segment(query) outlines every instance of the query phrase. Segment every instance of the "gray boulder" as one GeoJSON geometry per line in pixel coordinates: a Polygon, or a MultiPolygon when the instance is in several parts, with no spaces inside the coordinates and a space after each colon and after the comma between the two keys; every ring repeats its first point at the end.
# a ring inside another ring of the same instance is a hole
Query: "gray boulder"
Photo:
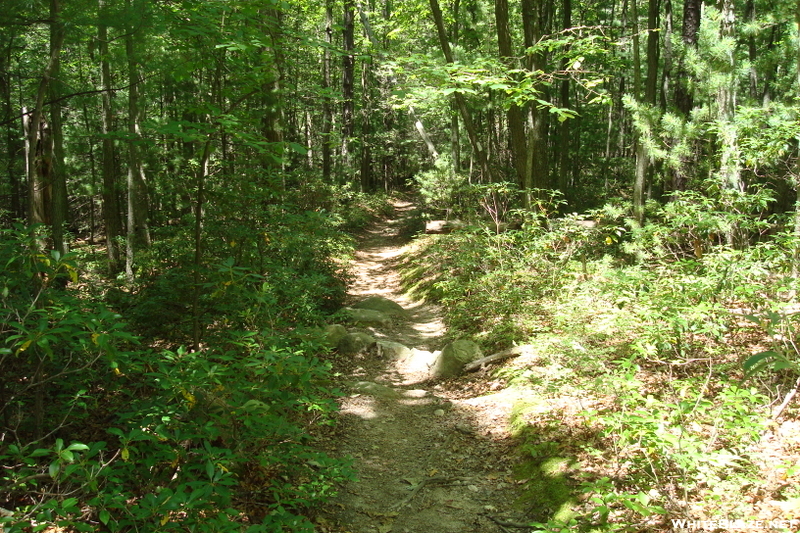
{"type": "Polygon", "coordinates": [[[391,361],[404,360],[411,357],[412,353],[411,349],[400,343],[390,341],[378,340],[376,348],[377,356],[391,361]]]}
{"type": "Polygon", "coordinates": [[[383,327],[391,325],[391,317],[388,315],[380,311],[369,309],[362,309],[349,307],[345,307],[339,312],[351,322],[362,326],[383,327]]]}
{"type": "Polygon", "coordinates": [[[406,317],[406,310],[401,306],[392,300],[379,296],[373,296],[367,298],[364,300],[353,305],[352,307],[358,309],[368,309],[381,312],[391,317],[406,317]]]}
{"type": "Polygon", "coordinates": [[[448,234],[457,229],[463,228],[467,225],[463,222],[458,220],[434,220],[426,222],[426,227],[425,234],[448,234]]]}
{"type": "Polygon", "coordinates": [[[351,332],[353,333],[348,333],[337,343],[337,348],[340,354],[349,355],[354,355],[372,350],[376,345],[375,339],[366,333],[358,332],[351,332]]]}
{"type": "Polygon", "coordinates": [[[477,344],[468,340],[457,340],[444,347],[441,353],[432,366],[431,373],[434,378],[448,378],[458,376],[463,372],[465,365],[483,357],[481,350],[477,344]]]}
{"type": "Polygon", "coordinates": [[[323,334],[326,342],[329,346],[335,348],[344,337],[348,335],[348,333],[345,327],[339,324],[334,324],[330,325],[326,325],[323,330],[323,334]]]}

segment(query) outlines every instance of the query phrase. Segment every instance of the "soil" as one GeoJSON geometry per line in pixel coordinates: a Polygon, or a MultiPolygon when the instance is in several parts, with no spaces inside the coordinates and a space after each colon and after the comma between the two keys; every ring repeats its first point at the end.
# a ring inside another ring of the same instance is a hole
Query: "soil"
{"type": "MultiPolygon", "coordinates": [[[[337,533],[453,533],[509,531],[525,520],[515,504],[521,487],[513,475],[514,451],[507,425],[514,399],[505,394],[491,394],[500,385],[485,375],[473,374],[445,382],[428,381],[426,374],[370,354],[346,358],[338,358],[345,383],[355,384],[340,401],[339,423],[329,451],[337,456],[352,456],[359,480],[342,487],[338,497],[321,510],[316,519],[318,532],[337,533]]],[[[408,320],[397,321],[389,328],[363,330],[378,338],[401,343],[411,348],[432,351],[443,348],[445,330],[440,309],[430,303],[415,301],[402,291],[398,266],[407,250],[409,239],[402,234],[414,205],[398,201],[393,219],[376,222],[363,237],[351,269],[355,277],[349,293],[353,303],[375,294],[393,300],[408,311],[408,320]]]]}

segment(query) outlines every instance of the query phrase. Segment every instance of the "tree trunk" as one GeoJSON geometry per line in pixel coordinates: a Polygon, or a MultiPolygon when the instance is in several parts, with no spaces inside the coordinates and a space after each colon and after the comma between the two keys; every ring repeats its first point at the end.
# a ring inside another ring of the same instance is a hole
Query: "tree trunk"
{"type": "MultiPolygon", "coordinates": [[[[658,62],[658,34],[659,28],[658,20],[659,0],[648,0],[648,13],[647,62],[647,73],[645,84],[644,104],[651,107],[655,106],[657,94],[658,62]]],[[[644,220],[645,191],[647,187],[650,170],[650,157],[641,141],[637,141],[636,146],[636,172],[633,191],[633,205],[634,217],[638,224],[642,224],[644,220]]],[[[634,8],[634,18],[639,13],[634,8]]],[[[637,0],[633,0],[633,5],[636,5],[637,0]]]]}
{"type": "Polygon", "coordinates": [[[10,194],[8,208],[12,218],[21,219],[25,216],[22,204],[22,195],[19,171],[19,163],[24,157],[24,146],[20,139],[20,132],[19,123],[12,119],[14,111],[12,82],[10,68],[13,39],[10,39],[7,47],[0,57],[0,94],[3,104],[3,119],[6,123],[6,146],[7,154],[6,167],[9,183],[10,194]]]}
{"type": "Polygon", "coordinates": [[[55,59],[49,91],[50,105],[50,121],[53,153],[51,169],[52,195],[52,228],[53,248],[63,255],[69,252],[64,233],[67,216],[68,205],[66,175],[64,164],[62,105],[59,99],[62,91],[60,52],[53,49],[54,43],[62,43],[64,39],[64,24],[61,17],[59,0],[50,0],[50,32],[51,54],[55,59]]]}
{"type": "MultiPolygon", "coordinates": [[[[125,38],[128,67],[129,96],[128,105],[128,133],[129,137],[128,152],[127,191],[128,193],[127,208],[126,274],[129,279],[133,279],[133,264],[136,252],[150,245],[150,238],[148,222],[148,202],[146,180],[138,144],[140,139],[140,122],[139,85],[141,81],[138,68],[138,58],[136,54],[134,42],[136,35],[137,27],[134,23],[127,28],[128,33],[125,38]]],[[[127,6],[129,14],[133,13],[131,0],[127,0],[127,6]]]]}
{"type": "MultiPolygon", "coordinates": [[[[794,188],[797,196],[795,204],[794,227],[795,238],[794,243],[792,267],[792,277],[796,280],[800,279],[800,159],[796,159],[795,166],[794,188]]],[[[795,60],[795,84],[796,96],[800,98],[800,0],[797,0],[795,7],[795,28],[798,38],[795,47],[797,54],[795,60]]],[[[796,298],[797,291],[793,290],[791,294],[792,299],[796,298]]]]}
{"type": "Polygon", "coordinates": [[[324,49],[323,56],[323,68],[322,85],[324,93],[322,104],[323,109],[322,130],[322,177],[325,182],[329,182],[332,171],[332,158],[331,154],[332,148],[331,139],[333,119],[331,89],[331,49],[333,45],[333,15],[332,0],[325,0],[325,41],[327,45],[324,49]]]}
{"type": "MultiPolygon", "coordinates": [[[[481,143],[464,95],[456,91],[453,95],[455,102],[463,121],[469,137],[473,152],[481,168],[481,172],[489,181],[493,181],[494,170],[490,167],[485,145],[481,143]]],[[[449,44],[441,10],[439,5],[438,0],[429,0],[440,43],[446,62],[450,64],[454,63],[452,51],[449,44]]]]}
{"type": "Polygon", "coordinates": [[[105,230],[108,262],[111,274],[116,274],[121,269],[121,253],[118,239],[122,234],[122,225],[115,160],[115,150],[114,141],[109,136],[114,127],[113,120],[112,91],[108,42],[108,31],[105,19],[107,15],[107,0],[99,0],[98,40],[100,59],[100,76],[102,111],[102,167],[103,189],[103,214],[105,230]]]}
{"type": "MultiPolygon", "coordinates": [[[[53,152],[53,145],[49,125],[46,120],[43,108],[45,96],[49,93],[52,77],[58,71],[64,36],[64,32],[51,30],[50,57],[40,80],[34,107],[29,116],[26,114],[23,122],[26,138],[26,161],[28,184],[28,224],[47,224],[52,222],[52,191],[51,172],[53,152]]],[[[60,18],[58,0],[51,0],[50,9],[55,18],[53,24],[60,18]]]]}
{"type": "Polygon", "coordinates": [[[343,29],[343,46],[344,52],[343,56],[342,87],[343,98],[342,107],[342,162],[345,172],[349,172],[351,166],[350,143],[354,133],[354,88],[355,84],[354,77],[355,71],[354,38],[354,0],[344,0],[343,29]]]}
{"type": "MultiPolygon", "coordinates": [[[[741,177],[741,171],[739,159],[738,130],[735,122],[736,94],[736,68],[735,53],[732,49],[726,56],[730,59],[720,64],[722,73],[727,77],[727,83],[721,83],[717,94],[718,124],[721,148],[721,158],[719,170],[721,185],[725,188],[743,191],[744,187],[741,177]]],[[[735,47],[735,14],[733,0],[722,0],[721,7],[720,40],[728,42],[728,46],[735,47]]]]}
{"type": "MultiPolygon", "coordinates": [[[[529,108],[527,117],[529,134],[528,159],[527,165],[530,170],[528,174],[528,182],[523,186],[526,191],[533,189],[550,189],[548,161],[548,121],[549,113],[538,108],[537,104],[532,104],[529,108]]],[[[547,13],[550,7],[550,2],[540,2],[536,0],[522,0],[522,7],[523,27],[526,50],[538,43],[545,33],[548,19],[547,13]]],[[[537,52],[528,55],[526,59],[526,68],[532,72],[545,69],[547,57],[544,52],[537,52]]],[[[542,92],[542,99],[547,100],[548,96],[545,87],[539,85],[538,89],[542,92]]],[[[526,207],[530,207],[531,199],[531,194],[525,194],[526,207]]]]}
{"type": "MultiPolygon", "coordinates": [[[[283,18],[280,9],[270,8],[264,12],[264,25],[266,33],[270,36],[270,42],[265,51],[267,57],[272,57],[271,73],[270,80],[263,86],[263,134],[266,140],[273,144],[273,154],[283,165],[284,117],[281,95],[285,62],[283,54],[283,18]]],[[[267,168],[274,166],[274,159],[270,159],[266,164],[267,168]]],[[[222,83],[222,75],[215,75],[216,83],[222,83]]],[[[221,95],[221,90],[216,92],[221,95]]]]}
{"type": "MultiPolygon", "coordinates": [[[[531,182],[528,164],[528,150],[526,137],[524,109],[517,105],[513,104],[507,110],[508,129],[510,134],[512,151],[511,158],[517,174],[517,183],[523,190],[529,188],[525,185],[531,182]]],[[[513,50],[509,28],[508,0],[495,0],[495,18],[497,30],[500,59],[509,70],[519,69],[513,50]]]]}
{"type": "Polygon", "coordinates": [[[362,74],[361,78],[362,86],[362,101],[360,113],[360,145],[361,150],[360,159],[360,180],[362,192],[370,192],[374,190],[374,185],[372,171],[372,159],[371,147],[372,127],[371,120],[372,108],[371,87],[371,60],[362,61],[362,74]]]}
{"type": "MultiPolygon", "coordinates": [[[[683,14],[682,41],[687,49],[692,49],[697,47],[699,28],[700,28],[701,8],[701,0],[684,0],[683,14]]],[[[685,54],[680,57],[676,78],[675,96],[676,106],[682,113],[686,117],[688,117],[693,107],[693,93],[688,82],[689,76],[685,64],[685,54]]]]}
{"type": "MultiPolygon", "coordinates": [[[[571,167],[570,163],[571,157],[571,120],[563,120],[559,126],[559,163],[558,188],[567,200],[570,196],[570,189],[569,185],[571,172],[571,167]]],[[[569,78],[565,76],[560,85],[560,107],[565,108],[569,108],[570,104],[570,85],[569,78]]],[[[571,28],[572,6],[571,0],[563,0],[562,9],[562,29],[567,30],[571,28]]],[[[561,65],[561,70],[565,71],[567,66],[565,58],[561,65]]]]}

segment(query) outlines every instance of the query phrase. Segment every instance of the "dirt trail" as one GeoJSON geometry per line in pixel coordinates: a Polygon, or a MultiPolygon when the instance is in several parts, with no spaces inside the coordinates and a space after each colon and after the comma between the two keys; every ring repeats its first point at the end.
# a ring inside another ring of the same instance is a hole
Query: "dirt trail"
{"type": "MultiPolygon", "coordinates": [[[[513,505],[519,493],[511,471],[511,447],[506,429],[509,405],[471,397],[478,383],[474,377],[443,383],[421,381],[422,375],[370,354],[344,362],[342,369],[349,381],[370,382],[374,387],[355,390],[341,400],[340,422],[331,452],[353,457],[359,480],[342,488],[340,496],[328,505],[317,518],[317,531],[335,533],[451,533],[510,531],[498,522],[521,520],[513,505]]],[[[397,268],[407,240],[399,232],[413,205],[398,202],[394,219],[377,223],[361,243],[352,269],[356,277],[349,292],[354,302],[376,294],[391,299],[409,311],[408,321],[394,323],[391,328],[368,330],[373,336],[427,351],[441,349],[444,326],[437,306],[411,300],[402,292],[397,268]]],[[[489,385],[483,377],[478,388],[485,390],[489,385]]]]}

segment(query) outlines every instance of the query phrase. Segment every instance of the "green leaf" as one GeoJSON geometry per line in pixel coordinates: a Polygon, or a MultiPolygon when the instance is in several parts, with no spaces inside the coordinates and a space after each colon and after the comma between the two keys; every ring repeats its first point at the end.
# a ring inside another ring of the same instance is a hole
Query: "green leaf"
{"type": "Polygon", "coordinates": [[[107,525],[110,519],[110,514],[108,510],[104,509],[100,511],[99,516],[99,520],[105,525],[107,525]]]}
{"type": "Polygon", "coordinates": [[[81,451],[88,450],[89,448],[90,447],[86,445],[81,443],[73,443],[67,447],[67,450],[72,451],[81,451]]]}
{"type": "Polygon", "coordinates": [[[48,472],[51,478],[56,479],[60,470],[60,463],[58,460],[54,461],[50,464],[48,472]]]}
{"type": "Polygon", "coordinates": [[[773,358],[778,356],[777,352],[771,351],[765,351],[754,355],[748,358],[743,364],[743,368],[748,372],[752,370],[760,363],[765,360],[769,358],[773,358]]]}

